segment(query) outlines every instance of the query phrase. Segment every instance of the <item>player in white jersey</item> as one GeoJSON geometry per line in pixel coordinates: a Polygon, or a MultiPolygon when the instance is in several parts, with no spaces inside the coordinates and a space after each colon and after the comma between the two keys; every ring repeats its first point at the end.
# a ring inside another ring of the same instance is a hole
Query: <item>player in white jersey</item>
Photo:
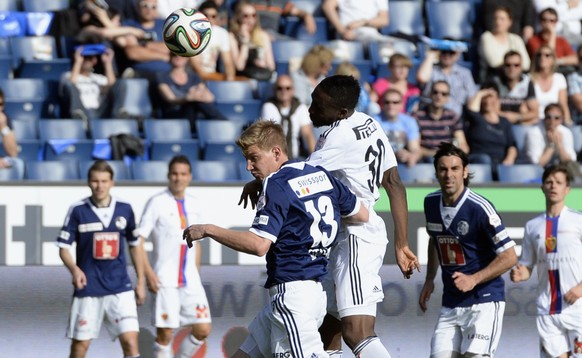
{"type": "Polygon", "coordinates": [[[426,279],[420,294],[419,304],[423,313],[427,308],[427,303],[434,289],[434,282],[440,263],[443,285],[442,306],[431,342],[431,358],[486,357],[493,357],[500,339],[505,302],[504,280],[500,277],[518,261],[514,249],[515,243],[509,237],[507,232],[493,205],[483,197],[475,193],[468,188],[471,175],[469,171],[467,155],[459,148],[450,143],[441,142],[434,157],[435,172],[441,189],[426,196],[424,202],[424,209],[429,237],[428,258],[426,279]]]}
{"type": "Polygon", "coordinates": [[[555,357],[564,358],[571,357],[582,358],[582,292],[582,213],[568,208],[565,203],[573,178],[572,174],[564,164],[557,164],[546,169],[542,176],[542,190],[545,196],[546,212],[534,218],[526,223],[521,257],[518,264],[511,272],[511,279],[515,282],[525,281],[530,278],[533,268],[537,266],[538,287],[537,292],[537,325],[541,343],[540,356],[544,358],[555,357]]]}
{"type": "Polygon", "coordinates": [[[396,158],[384,132],[377,122],[369,115],[355,111],[360,91],[359,83],[351,76],[334,75],[326,78],[317,86],[312,94],[312,103],[309,109],[311,119],[315,127],[330,126],[320,137],[315,150],[307,160],[309,164],[322,166],[351,189],[363,201],[370,213],[370,220],[365,225],[346,225],[338,237],[338,242],[330,253],[330,269],[333,282],[327,281],[328,303],[328,315],[321,329],[322,337],[329,353],[341,357],[341,335],[356,357],[389,357],[389,353],[379,340],[374,329],[377,303],[384,298],[379,270],[382,264],[388,241],[384,220],[374,212],[373,207],[380,195],[380,186],[384,187],[390,200],[391,212],[394,222],[395,251],[397,264],[405,277],[409,278],[415,268],[420,271],[420,266],[416,257],[408,247],[408,213],[405,188],[398,175],[396,158]]]}
{"type": "Polygon", "coordinates": [[[265,286],[269,291],[270,300],[249,326],[250,334],[234,357],[296,357],[323,358],[329,356],[324,350],[318,330],[325,315],[326,294],[320,281],[327,273],[327,252],[335,240],[340,226],[340,215],[360,223],[367,221],[368,211],[348,188],[324,169],[301,162],[288,161],[287,148],[284,131],[280,125],[264,120],[256,122],[243,132],[237,143],[247,159],[247,168],[256,179],[263,182],[263,190],[257,204],[257,211],[251,229],[246,232],[227,230],[211,224],[190,226],[184,233],[184,237],[189,243],[207,236],[235,250],[259,256],[266,255],[267,267],[267,278],[265,286]]]}
{"type": "Polygon", "coordinates": [[[92,339],[98,338],[102,322],[112,338],[119,338],[125,358],[139,356],[138,338],[139,328],[136,303],[141,304],[145,301],[145,288],[142,259],[144,255],[139,239],[135,232],[135,217],[130,204],[117,200],[109,194],[114,184],[114,171],[106,161],[98,160],[88,170],[88,185],[91,190],[91,196],[71,206],[57,240],[61,259],[71,273],[75,290],[71,310],[67,335],[72,340],[70,357],[80,358],[85,357],[92,339]],[[127,241],[138,279],[134,294],[131,281],[127,271],[125,247],[127,241]],[[76,259],[70,254],[70,246],[76,242],[76,259]]]}
{"type": "Polygon", "coordinates": [[[157,333],[154,345],[155,358],[172,358],[172,344],[173,330],[182,326],[191,326],[191,334],[183,339],[176,354],[176,358],[189,358],[200,349],[211,330],[211,320],[208,302],[199,274],[200,260],[200,246],[198,242],[195,249],[188,250],[186,243],[182,239],[182,232],[190,225],[201,221],[201,202],[186,190],[192,179],[192,169],[188,158],[180,154],[172,158],[168,167],[168,188],[150,198],[143,212],[138,232],[145,241],[151,234],[154,246],[153,254],[154,260],[152,268],[147,257],[145,259],[145,270],[148,286],[155,295],[154,323],[157,333]]]}

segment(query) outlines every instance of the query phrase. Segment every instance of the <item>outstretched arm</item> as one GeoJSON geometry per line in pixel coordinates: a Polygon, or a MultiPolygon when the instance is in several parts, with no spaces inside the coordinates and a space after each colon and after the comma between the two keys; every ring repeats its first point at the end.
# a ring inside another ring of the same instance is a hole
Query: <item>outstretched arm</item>
{"type": "Polygon", "coordinates": [[[192,225],[183,231],[183,239],[187,241],[189,247],[193,247],[193,242],[201,239],[205,237],[209,237],[222,244],[234,250],[258,256],[264,256],[270,248],[271,241],[255,234],[249,231],[238,231],[225,229],[212,224],[203,224],[199,225],[192,225]]]}

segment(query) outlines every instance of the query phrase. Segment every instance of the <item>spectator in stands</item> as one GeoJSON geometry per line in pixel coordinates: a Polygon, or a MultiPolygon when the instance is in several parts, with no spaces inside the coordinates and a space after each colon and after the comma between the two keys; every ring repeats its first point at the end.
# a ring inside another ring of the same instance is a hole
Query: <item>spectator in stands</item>
{"type": "Polygon", "coordinates": [[[568,75],[567,79],[568,91],[569,96],[568,101],[572,110],[571,116],[574,124],[578,125],[582,125],[582,47],[580,47],[577,52],[579,63],[577,71],[574,72],[568,75]]]}
{"type": "Polygon", "coordinates": [[[205,0],[198,8],[208,19],[212,27],[212,35],[208,44],[205,50],[197,56],[191,57],[190,64],[195,72],[204,80],[234,80],[236,71],[230,45],[230,40],[228,31],[219,25],[217,21],[219,13],[218,5],[212,0],[205,0]],[[224,69],[223,73],[218,72],[218,66],[219,58],[224,69]]]}
{"type": "Polygon", "coordinates": [[[511,50],[516,51],[520,54],[522,59],[521,63],[524,71],[528,71],[530,67],[530,59],[523,40],[520,36],[509,32],[512,22],[511,11],[508,7],[500,6],[494,11],[494,25],[492,31],[486,31],[480,36],[478,53],[480,58],[480,80],[483,82],[492,75],[497,73],[502,67],[504,54],[511,50]]]}
{"type": "Polygon", "coordinates": [[[523,73],[522,58],[521,54],[516,51],[510,51],[505,54],[502,69],[499,75],[492,78],[492,82],[494,82],[499,90],[501,105],[499,115],[505,118],[514,124],[532,125],[537,124],[540,118],[538,113],[539,103],[536,98],[535,90],[531,78],[523,73]]]}
{"type": "Polygon", "coordinates": [[[412,113],[415,109],[412,108],[414,100],[420,96],[420,89],[416,86],[408,81],[409,72],[412,67],[412,62],[407,56],[400,53],[395,53],[389,58],[388,67],[390,70],[390,76],[387,78],[380,78],[375,81],[372,87],[378,98],[382,98],[383,94],[389,89],[397,89],[402,95],[403,105],[399,106],[403,112],[412,113]]]}
{"type": "Polygon", "coordinates": [[[387,136],[398,161],[410,167],[415,165],[421,159],[420,134],[418,125],[416,119],[402,112],[404,105],[404,98],[400,91],[394,88],[391,88],[386,90],[381,98],[382,113],[376,118],[380,123],[387,136]]]}
{"type": "Polygon", "coordinates": [[[470,151],[463,130],[463,123],[460,116],[452,110],[447,108],[446,106],[451,94],[451,88],[447,82],[442,80],[437,80],[430,85],[430,95],[431,102],[427,105],[422,107],[415,115],[419,126],[420,134],[420,143],[422,155],[422,161],[429,163],[431,162],[440,142],[451,142],[466,153],[470,151]]]}
{"type": "Polygon", "coordinates": [[[170,52],[164,42],[162,33],[163,25],[163,20],[157,18],[157,0],[138,0],[137,4],[139,19],[137,20],[129,19],[123,22],[123,26],[131,26],[143,30],[146,35],[141,39],[134,36],[129,36],[125,45],[119,46],[116,50],[118,68],[125,78],[134,76],[143,77],[153,80],[158,72],[169,71],[171,67],[169,63],[170,52]]]}
{"type": "Polygon", "coordinates": [[[121,26],[121,16],[117,10],[111,7],[107,9],[96,5],[93,1],[86,1],[83,6],[81,12],[80,21],[81,29],[75,38],[78,43],[94,43],[107,42],[121,46],[126,46],[126,35],[132,35],[139,39],[143,39],[145,35],[144,30],[129,26],[121,26]]]}
{"type": "Polygon", "coordinates": [[[557,30],[559,34],[563,36],[572,44],[579,46],[582,42],[582,28],[581,24],[582,16],[582,2],[575,0],[568,1],[558,0],[533,0],[535,11],[539,14],[546,9],[551,8],[555,10],[557,14],[557,30]]]}
{"type": "Polygon", "coordinates": [[[173,12],[178,9],[183,8],[188,8],[197,9],[201,11],[199,8],[201,1],[197,0],[157,0],[157,18],[164,20],[173,12]]]}
{"type": "Polygon", "coordinates": [[[233,16],[230,23],[230,44],[236,70],[238,75],[258,80],[270,80],[275,70],[275,62],[272,49],[270,37],[267,32],[262,29],[256,17],[257,13],[252,3],[247,0],[241,0],[236,3],[233,16]]]}
{"type": "Polygon", "coordinates": [[[291,76],[295,85],[295,95],[301,102],[309,106],[311,103],[311,94],[319,82],[327,76],[329,71],[332,67],[332,63],[334,58],[334,54],[332,50],[323,45],[315,45],[302,59],[301,65],[299,69],[291,73],[291,76]]]}
{"type": "Polygon", "coordinates": [[[487,164],[491,165],[492,173],[494,181],[498,179],[497,170],[497,164],[510,165],[515,163],[518,154],[515,140],[512,129],[512,124],[505,118],[499,115],[500,107],[499,92],[495,84],[486,82],[468,102],[467,109],[464,116],[466,137],[470,147],[469,158],[470,163],[474,163],[487,164]]]}
{"type": "Polygon", "coordinates": [[[311,154],[315,147],[315,140],[312,123],[310,119],[307,106],[299,101],[294,95],[294,86],[292,78],[287,75],[279,75],[276,81],[274,88],[275,95],[267,100],[262,107],[261,114],[261,118],[268,119],[281,124],[286,135],[289,155],[290,159],[305,158],[311,154]]]}
{"type": "Polygon", "coordinates": [[[429,50],[426,54],[425,58],[419,67],[416,78],[418,85],[424,88],[423,97],[431,99],[432,95],[432,83],[439,81],[445,81],[450,87],[450,95],[446,104],[446,108],[450,109],[458,115],[462,115],[462,110],[468,99],[474,95],[477,89],[472,75],[470,70],[457,64],[461,54],[460,52],[450,51],[443,51],[429,50]]]}
{"type": "Polygon", "coordinates": [[[562,67],[575,66],[579,63],[576,55],[569,42],[563,37],[558,35],[556,27],[558,19],[558,15],[555,9],[551,8],[547,8],[539,14],[539,21],[541,26],[541,30],[533,35],[527,42],[527,50],[531,57],[533,57],[543,45],[547,45],[554,51],[556,58],[556,65],[562,67]]]}
{"type": "Polygon", "coordinates": [[[263,29],[267,31],[273,40],[286,38],[286,36],[282,35],[279,31],[281,16],[295,16],[301,18],[308,33],[313,34],[318,30],[314,19],[312,15],[296,6],[289,0],[249,0],[254,5],[259,17],[260,24],[263,29]]]}
{"type": "Polygon", "coordinates": [[[513,20],[509,31],[522,37],[526,42],[534,33],[534,17],[535,13],[531,0],[483,0],[480,12],[482,15],[485,30],[492,31],[495,25],[494,22],[494,16],[496,9],[500,6],[507,7],[510,11],[511,16],[513,20]]]}
{"type": "Polygon", "coordinates": [[[558,103],[562,107],[564,123],[569,126],[573,123],[570,114],[567,99],[567,83],[564,75],[555,71],[556,60],[554,51],[547,45],[542,45],[535,55],[530,76],[534,84],[535,93],[539,104],[539,118],[543,118],[546,105],[553,103],[558,103]]]}
{"type": "Polygon", "coordinates": [[[0,170],[4,168],[9,168],[16,164],[14,163],[21,160],[17,157],[18,155],[18,147],[15,135],[11,128],[9,119],[4,111],[5,103],[5,98],[4,93],[2,89],[0,89],[0,135],[4,156],[5,157],[0,157],[0,170]]]}
{"type": "Polygon", "coordinates": [[[115,97],[113,87],[117,80],[113,66],[114,51],[108,48],[99,56],[92,53],[84,52],[84,47],[80,45],[75,52],[71,71],[64,74],[61,81],[62,109],[61,115],[66,118],[79,118],[84,120],[87,127],[89,119],[100,118],[106,118],[110,116],[113,101],[115,97]],[[104,70],[104,74],[94,73],[94,69],[100,57],[104,70]]]}
{"type": "Polygon", "coordinates": [[[338,65],[335,75],[342,75],[351,76],[360,82],[360,94],[357,106],[356,107],[356,111],[364,112],[372,116],[376,116],[380,114],[380,107],[378,103],[378,97],[371,87],[369,83],[362,79],[360,72],[356,66],[349,62],[345,61],[338,65]]]}
{"type": "Polygon", "coordinates": [[[545,108],[543,124],[533,127],[527,132],[525,140],[525,149],[527,157],[531,163],[544,167],[562,162],[575,161],[576,157],[574,146],[573,135],[569,128],[563,125],[564,116],[563,107],[557,103],[552,103],[545,108]]]}
{"type": "Polygon", "coordinates": [[[388,1],[384,0],[371,0],[353,1],[331,0],[324,0],[322,3],[322,9],[326,17],[341,39],[351,41],[355,40],[366,43],[373,41],[385,41],[391,37],[383,35],[378,31],[389,24],[389,18],[388,1]]]}
{"type": "Polygon", "coordinates": [[[195,132],[195,121],[198,119],[216,119],[225,120],[227,119],[218,109],[214,103],[215,99],[214,95],[201,80],[199,76],[186,69],[188,58],[170,53],[170,60],[171,70],[166,72],[162,72],[157,75],[157,80],[159,93],[163,102],[162,108],[163,118],[189,118],[192,131],[195,132]]]}

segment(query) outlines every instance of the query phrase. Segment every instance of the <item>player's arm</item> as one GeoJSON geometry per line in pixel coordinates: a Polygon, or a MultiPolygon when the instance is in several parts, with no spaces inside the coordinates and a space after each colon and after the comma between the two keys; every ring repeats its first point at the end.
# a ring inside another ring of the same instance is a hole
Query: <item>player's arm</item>
{"type": "Polygon", "coordinates": [[[511,247],[506,250],[498,254],[492,262],[481,270],[473,274],[469,275],[464,274],[458,271],[452,275],[455,285],[460,291],[465,292],[471,291],[477,285],[491,280],[502,275],[504,273],[512,268],[517,262],[517,256],[513,247],[511,247]]]}
{"type": "Polygon", "coordinates": [[[531,276],[533,269],[525,265],[518,263],[510,272],[510,278],[512,282],[519,282],[528,280],[531,276]]]}
{"type": "Polygon", "coordinates": [[[78,265],[77,266],[70,252],[70,247],[59,247],[59,255],[63,263],[67,268],[70,272],[72,276],[72,282],[75,288],[80,290],[84,288],[87,284],[87,280],[85,274],[78,265]]]}
{"type": "Polygon", "coordinates": [[[147,286],[149,290],[153,293],[157,293],[160,285],[159,279],[149,261],[148,255],[145,249],[145,238],[142,236],[140,236],[140,244],[142,247],[142,251],[143,255],[142,262],[144,269],[144,274],[146,281],[147,286]]]}
{"type": "Polygon", "coordinates": [[[406,189],[399,176],[396,165],[384,172],[382,184],[388,195],[390,203],[391,213],[394,223],[395,253],[396,260],[399,267],[405,278],[409,278],[415,268],[420,272],[420,265],[416,256],[410,249],[408,243],[408,213],[406,189]]]}
{"type": "Polygon", "coordinates": [[[434,290],[434,280],[438,271],[439,264],[437,251],[435,243],[433,238],[430,238],[428,247],[427,256],[428,257],[426,278],[419,297],[419,306],[424,313],[427,309],[427,303],[434,290]]]}
{"type": "Polygon", "coordinates": [[[136,295],[136,301],[139,306],[145,302],[145,274],[144,276],[145,269],[144,260],[146,255],[142,241],[139,236],[136,244],[130,244],[129,248],[131,257],[134,267],[136,271],[137,281],[135,289],[136,295]]]}
{"type": "Polygon", "coordinates": [[[202,224],[200,225],[192,225],[183,231],[183,239],[187,240],[189,248],[191,248],[194,241],[199,240],[205,237],[209,237],[222,244],[234,250],[258,256],[264,256],[270,248],[272,242],[249,231],[238,231],[226,229],[212,224],[202,224]]]}

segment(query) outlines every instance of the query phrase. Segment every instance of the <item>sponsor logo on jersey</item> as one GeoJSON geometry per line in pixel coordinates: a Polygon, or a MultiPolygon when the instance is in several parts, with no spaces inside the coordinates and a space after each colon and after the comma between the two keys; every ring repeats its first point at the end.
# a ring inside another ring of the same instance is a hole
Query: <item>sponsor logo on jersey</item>
{"type": "Polygon", "coordinates": [[[508,230],[503,229],[503,230],[493,237],[493,240],[494,244],[497,244],[502,241],[510,237],[507,231],[508,230]]]}
{"type": "Polygon", "coordinates": [[[94,223],[80,224],[78,227],[78,231],[81,233],[97,231],[102,231],[104,228],[102,223],[101,222],[98,222],[94,223]]]}
{"type": "Polygon", "coordinates": [[[119,232],[101,232],[93,234],[93,258],[100,260],[112,260],[116,258],[119,254],[119,232]]]}
{"type": "Polygon", "coordinates": [[[464,252],[461,244],[458,237],[450,236],[437,236],[438,248],[440,252],[441,261],[443,266],[464,266],[466,263],[464,252]]]}
{"type": "Polygon", "coordinates": [[[261,215],[256,217],[255,217],[253,221],[253,226],[258,225],[267,225],[269,220],[269,217],[265,215],[261,215]]]}
{"type": "Polygon", "coordinates": [[[315,173],[291,179],[288,182],[290,186],[297,196],[299,198],[304,197],[333,189],[332,185],[329,178],[325,172],[320,171],[315,173]]]}
{"type": "Polygon", "coordinates": [[[493,214],[489,216],[489,222],[492,226],[496,227],[500,225],[501,225],[501,220],[498,214],[493,214]]]}
{"type": "Polygon", "coordinates": [[[121,230],[125,229],[127,225],[127,221],[124,217],[120,216],[119,216],[115,218],[115,225],[117,229],[121,230]]]}
{"type": "Polygon", "coordinates": [[[70,233],[66,231],[62,230],[61,229],[59,236],[61,238],[67,241],[68,241],[70,237],[70,233]]]}
{"type": "Polygon", "coordinates": [[[438,223],[434,223],[428,222],[427,225],[427,229],[430,231],[437,231],[439,232],[443,230],[443,228],[442,224],[438,223]]]}
{"type": "Polygon", "coordinates": [[[469,232],[469,223],[466,221],[462,220],[458,222],[457,227],[457,231],[459,234],[464,236],[465,235],[469,232]]]}
{"type": "Polygon", "coordinates": [[[356,135],[356,139],[358,140],[370,137],[374,132],[378,129],[377,122],[371,118],[368,118],[364,124],[360,126],[353,127],[352,129],[356,135]]]}

